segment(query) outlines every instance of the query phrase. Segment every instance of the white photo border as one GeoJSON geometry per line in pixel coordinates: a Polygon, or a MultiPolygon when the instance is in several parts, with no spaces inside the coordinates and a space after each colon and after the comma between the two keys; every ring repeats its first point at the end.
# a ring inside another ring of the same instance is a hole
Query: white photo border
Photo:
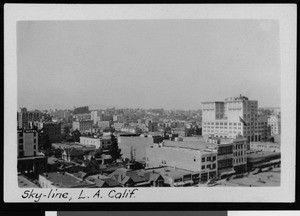
{"type": "MultiPolygon", "coordinates": [[[[281,111],[282,115],[281,154],[282,161],[281,182],[281,187],[207,187],[161,188],[139,188],[135,199],[117,199],[102,198],[100,202],[295,202],[295,197],[296,121],[296,30],[297,4],[291,4],[191,4],[157,5],[153,4],[129,5],[66,4],[5,4],[4,11],[4,89],[4,162],[4,202],[10,203],[21,202],[33,203],[33,200],[26,200],[21,197],[26,188],[18,188],[17,177],[17,138],[16,134],[17,122],[16,118],[17,108],[17,48],[16,44],[17,40],[16,27],[17,21],[36,20],[97,20],[166,19],[270,19],[279,20],[280,28],[281,79],[281,111]]],[[[66,191],[72,196],[76,197],[81,189],[59,189],[62,191],[66,191]]],[[[41,199],[40,202],[67,202],[58,198],[54,200],[41,199]]],[[[83,189],[92,194],[99,189],[83,189]]],[[[38,188],[34,191],[41,192],[49,189],[38,188]]],[[[99,200],[87,200],[81,202],[99,202],[99,200]]],[[[101,189],[104,193],[112,189],[101,189]]]]}

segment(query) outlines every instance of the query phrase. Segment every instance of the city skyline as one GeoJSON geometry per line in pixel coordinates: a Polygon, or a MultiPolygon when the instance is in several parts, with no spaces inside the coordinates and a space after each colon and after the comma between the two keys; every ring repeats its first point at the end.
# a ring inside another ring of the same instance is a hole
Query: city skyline
{"type": "Polygon", "coordinates": [[[259,101],[258,107],[280,107],[280,79],[279,22],[272,20],[124,20],[120,21],[26,21],[18,22],[17,28],[18,94],[18,107],[22,106],[30,108],[43,107],[62,109],[88,105],[101,105],[105,107],[153,108],[197,110],[202,108],[201,102],[208,101],[216,101],[241,94],[259,101]]]}

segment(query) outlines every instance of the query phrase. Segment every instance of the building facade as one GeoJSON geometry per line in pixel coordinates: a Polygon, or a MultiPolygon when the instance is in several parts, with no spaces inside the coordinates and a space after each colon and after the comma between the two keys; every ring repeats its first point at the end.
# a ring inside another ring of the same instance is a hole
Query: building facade
{"type": "Polygon", "coordinates": [[[98,121],[100,121],[100,117],[101,113],[99,110],[92,110],[90,114],[91,114],[91,119],[95,125],[96,124],[97,124],[98,121]]]}
{"type": "Polygon", "coordinates": [[[233,166],[236,173],[242,173],[246,172],[247,168],[247,155],[248,143],[246,138],[239,137],[233,140],[233,166]]]}
{"type": "Polygon", "coordinates": [[[268,120],[268,124],[271,128],[271,133],[272,135],[277,134],[281,134],[281,117],[278,115],[272,115],[270,116],[269,116],[268,120]]]}
{"type": "Polygon", "coordinates": [[[60,123],[44,122],[40,122],[38,128],[41,128],[43,131],[43,133],[47,134],[51,143],[57,142],[61,142],[62,138],[61,128],[61,124],[60,123]]]}
{"type": "Polygon", "coordinates": [[[165,146],[163,142],[159,144],[154,144],[146,148],[146,168],[172,167],[189,171],[194,172],[198,172],[200,175],[200,180],[205,182],[206,181],[215,178],[217,174],[217,152],[213,150],[204,150],[180,147],[170,146],[165,146]]]}
{"type": "Polygon", "coordinates": [[[72,129],[75,130],[77,129],[78,130],[82,132],[87,131],[91,131],[93,128],[93,121],[89,120],[85,120],[81,121],[73,121],[72,129]]]}
{"type": "Polygon", "coordinates": [[[250,100],[246,97],[241,95],[237,97],[226,98],[225,101],[219,102],[202,102],[202,118],[203,124],[202,129],[202,134],[205,136],[212,136],[228,138],[234,138],[240,135],[244,136],[249,141],[260,141],[263,136],[262,132],[257,129],[258,115],[257,109],[258,107],[258,101],[250,100]]]}
{"type": "Polygon", "coordinates": [[[257,151],[276,152],[280,152],[280,143],[264,142],[251,142],[250,145],[250,150],[257,151]]]}
{"type": "Polygon", "coordinates": [[[36,130],[30,129],[18,129],[17,132],[18,151],[18,158],[21,157],[28,157],[37,156],[38,150],[38,133],[36,130]]]}
{"type": "Polygon", "coordinates": [[[27,111],[27,108],[20,108],[20,110],[17,114],[17,118],[18,126],[19,128],[28,129],[30,128],[30,122],[34,122],[39,121],[40,117],[40,113],[35,111],[27,111]]]}
{"type": "Polygon", "coordinates": [[[99,138],[90,137],[82,136],[80,138],[80,144],[87,145],[91,145],[95,146],[98,150],[98,148],[101,148],[101,143],[99,138]]]}
{"type": "Polygon", "coordinates": [[[156,122],[149,122],[148,125],[148,131],[151,132],[158,132],[158,123],[156,122]]]}

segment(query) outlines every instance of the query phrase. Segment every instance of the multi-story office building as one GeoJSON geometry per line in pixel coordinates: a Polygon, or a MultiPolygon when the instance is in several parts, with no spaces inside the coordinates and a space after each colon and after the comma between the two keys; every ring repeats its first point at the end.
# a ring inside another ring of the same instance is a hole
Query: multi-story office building
{"type": "Polygon", "coordinates": [[[57,142],[61,142],[62,137],[61,130],[61,125],[60,123],[46,122],[40,122],[38,128],[42,130],[42,133],[47,134],[51,143],[57,142]]]}
{"type": "Polygon", "coordinates": [[[271,132],[272,136],[274,134],[281,134],[281,119],[280,115],[272,115],[270,116],[269,116],[268,120],[268,124],[271,128],[271,132]]]}
{"type": "Polygon", "coordinates": [[[258,105],[258,101],[250,100],[246,97],[241,95],[238,97],[234,97],[228,98],[221,102],[202,102],[202,108],[203,130],[202,132],[204,136],[212,136],[228,138],[234,138],[240,135],[246,137],[248,141],[261,141],[263,136],[262,132],[257,129],[258,116],[257,109],[258,105]]]}
{"type": "Polygon", "coordinates": [[[109,121],[98,121],[98,126],[100,129],[109,128],[111,126],[111,122],[109,121]]]}
{"type": "Polygon", "coordinates": [[[261,140],[257,140],[260,141],[267,141],[268,138],[271,134],[271,128],[268,124],[268,117],[265,115],[258,115],[257,121],[256,125],[258,133],[261,134],[261,140]]]}
{"type": "Polygon", "coordinates": [[[157,132],[158,130],[158,123],[156,122],[151,122],[151,120],[148,124],[148,131],[151,132],[157,132]]]}
{"type": "Polygon", "coordinates": [[[29,157],[36,156],[38,152],[38,134],[36,130],[30,129],[18,129],[17,132],[18,151],[18,157],[29,157]]]}
{"type": "Polygon", "coordinates": [[[76,129],[82,132],[87,131],[91,131],[93,128],[93,121],[91,120],[84,120],[82,121],[73,121],[73,130],[77,130],[76,129]]]}
{"type": "Polygon", "coordinates": [[[18,126],[19,128],[28,129],[30,128],[29,122],[39,121],[40,115],[40,113],[35,111],[27,111],[27,108],[20,108],[20,110],[17,115],[18,126]]]}
{"type": "Polygon", "coordinates": [[[101,113],[99,110],[93,110],[92,112],[91,110],[90,116],[91,114],[91,119],[95,125],[96,124],[97,124],[98,121],[100,121],[100,117],[101,113]]]}

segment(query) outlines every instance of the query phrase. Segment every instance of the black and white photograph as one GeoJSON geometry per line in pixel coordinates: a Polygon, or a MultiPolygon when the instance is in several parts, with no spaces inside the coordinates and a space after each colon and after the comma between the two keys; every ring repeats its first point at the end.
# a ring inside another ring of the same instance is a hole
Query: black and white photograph
{"type": "Polygon", "coordinates": [[[296,59],[296,6],[275,4],[265,5],[86,5],[22,5],[7,4],[5,10],[5,117],[4,168],[4,182],[14,193],[3,191],[7,202],[145,202],[158,193],[157,201],[232,202],[246,201],[250,202],[293,201],[295,189],[296,59]]]}

